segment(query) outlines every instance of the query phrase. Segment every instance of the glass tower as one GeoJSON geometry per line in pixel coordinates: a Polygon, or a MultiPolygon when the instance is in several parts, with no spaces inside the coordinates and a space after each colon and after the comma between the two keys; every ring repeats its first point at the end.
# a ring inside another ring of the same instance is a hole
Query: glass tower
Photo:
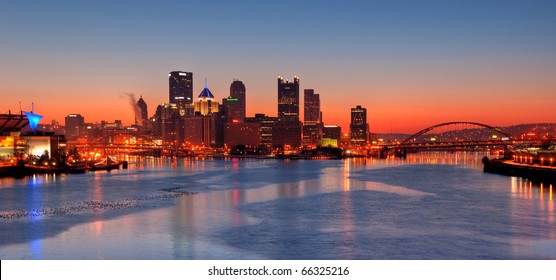
{"type": "Polygon", "coordinates": [[[313,89],[304,89],[304,125],[315,125],[322,122],[321,118],[320,103],[320,98],[319,94],[315,94],[313,89]]]}
{"type": "Polygon", "coordinates": [[[296,76],[294,76],[294,82],[285,81],[283,77],[278,77],[278,114],[279,122],[284,123],[293,123],[297,124],[299,121],[299,78],[296,76]]]}
{"type": "Polygon", "coordinates": [[[236,120],[243,123],[246,115],[246,90],[245,86],[242,81],[238,80],[234,80],[230,87],[230,100],[237,99],[237,106],[230,106],[229,110],[231,111],[230,114],[234,120],[236,120]]]}
{"type": "Polygon", "coordinates": [[[193,104],[193,73],[190,72],[174,71],[169,73],[169,103],[177,104],[181,107],[186,104],[193,104]]]}
{"type": "Polygon", "coordinates": [[[350,142],[352,146],[365,146],[367,141],[367,132],[368,134],[367,127],[368,127],[367,122],[367,110],[359,105],[357,105],[356,108],[352,108],[351,111],[350,135],[350,142]]]}

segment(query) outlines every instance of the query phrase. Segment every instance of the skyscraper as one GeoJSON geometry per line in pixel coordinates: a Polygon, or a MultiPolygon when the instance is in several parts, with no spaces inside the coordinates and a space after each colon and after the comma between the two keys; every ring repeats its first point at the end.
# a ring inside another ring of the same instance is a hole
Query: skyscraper
{"type": "Polygon", "coordinates": [[[322,139],[322,114],[320,110],[320,98],[319,94],[315,94],[313,89],[304,89],[304,115],[303,138],[303,144],[304,146],[313,148],[316,147],[320,139],[322,139]]]}
{"type": "Polygon", "coordinates": [[[229,97],[227,98],[223,98],[222,101],[223,110],[226,112],[226,122],[242,123],[243,122],[245,118],[241,116],[241,105],[238,98],[229,97]]]}
{"type": "Polygon", "coordinates": [[[139,122],[142,126],[146,126],[146,125],[148,122],[148,111],[146,102],[143,99],[141,95],[140,98],[137,102],[136,104],[140,111],[139,111],[141,118],[140,120],[136,120],[136,122],[139,122]]]}
{"type": "Polygon", "coordinates": [[[278,117],[280,122],[285,123],[295,123],[299,122],[299,78],[296,76],[294,76],[294,82],[284,81],[283,77],[278,76],[278,117]]]}
{"type": "Polygon", "coordinates": [[[84,117],[79,114],[70,114],[65,118],[66,136],[68,140],[74,140],[83,135],[84,117]]]}
{"type": "Polygon", "coordinates": [[[255,123],[259,124],[260,128],[259,130],[260,134],[260,143],[268,148],[272,148],[273,140],[272,136],[273,132],[273,128],[278,120],[278,117],[273,117],[267,116],[263,114],[255,114],[255,117],[247,117],[245,120],[246,123],[255,123]]]}
{"type": "Polygon", "coordinates": [[[232,119],[228,121],[234,121],[244,122],[246,114],[246,90],[245,86],[242,81],[238,80],[234,80],[230,87],[230,98],[237,99],[237,109],[233,108],[229,113],[232,119]]]}
{"type": "Polygon", "coordinates": [[[174,71],[169,73],[169,102],[172,103],[177,104],[181,107],[186,104],[193,104],[193,73],[190,72],[174,71]]]}
{"type": "Polygon", "coordinates": [[[206,86],[200,94],[199,93],[198,99],[194,104],[195,114],[204,116],[208,115],[212,115],[213,113],[217,113],[219,105],[211,91],[210,91],[206,86]]]}
{"type": "Polygon", "coordinates": [[[160,113],[160,133],[162,137],[163,143],[170,145],[176,146],[181,145],[184,141],[184,118],[181,117],[179,112],[180,110],[176,104],[172,103],[166,103],[160,105],[157,109],[157,114],[160,113]]]}
{"type": "Polygon", "coordinates": [[[340,127],[336,125],[325,125],[323,129],[323,137],[326,138],[335,139],[339,141],[341,137],[341,127],[340,127]]]}
{"type": "Polygon", "coordinates": [[[322,122],[321,118],[320,103],[320,98],[319,94],[315,94],[313,89],[304,89],[304,125],[315,125],[322,122]]]}
{"type": "Polygon", "coordinates": [[[323,127],[323,136],[320,142],[322,146],[327,146],[338,147],[341,139],[341,127],[340,127],[336,125],[327,125],[323,127]]]}
{"type": "Polygon", "coordinates": [[[299,120],[299,78],[294,76],[294,82],[284,81],[283,77],[278,77],[278,121],[274,126],[272,132],[272,138],[273,146],[281,147],[285,149],[296,149],[302,145],[302,126],[299,120]]]}
{"type": "Polygon", "coordinates": [[[351,111],[350,135],[350,144],[353,146],[365,146],[367,142],[368,125],[367,122],[367,112],[366,108],[363,108],[359,105],[357,105],[356,108],[352,108],[351,111]]]}
{"type": "Polygon", "coordinates": [[[213,128],[213,123],[210,116],[206,116],[195,116],[184,118],[183,119],[185,123],[185,144],[188,146],[201,146],[210,147],[213,143],[214,135],[212,134],[213,128]]]}

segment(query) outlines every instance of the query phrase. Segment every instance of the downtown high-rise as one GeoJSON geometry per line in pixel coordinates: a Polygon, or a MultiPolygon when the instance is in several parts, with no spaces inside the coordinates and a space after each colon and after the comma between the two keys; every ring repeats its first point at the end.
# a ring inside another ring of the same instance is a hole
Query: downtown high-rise
{"type": "Polygon", "coordinates": [[[75,140],[80,137],[84,135],[84,126],[85,122],[83,116],[79,114],[70,114],[65,117],[66,138],[69,140],[75,140]]]}
{"type": "Polygon", "coordinates": [[[293,82],[286,80],[282,77],[278,77],[278,116],[279,122],[284,123],[290,123],[290,124],[299,122],[299,78],[295,75],[293,82]]]}
{"type": "Polygon", "coordinates": [[[299,78],[295,75],[293,81],[291,82],[279,76],[277,81],[278,89],[278,122],[274,125],[272,135],[272,142],[274,147],[281,147],[286,150],[291,149],[295,149],[301,146],[302,142],[302,126],[299,117],[299,78]]]}
{"type": "Polygon", "coordinates": [[[228,97],[222,99],[222,111],[218,117],[216,124],[217,126],[217,131],[221,131],[221,137],[219,137],[217,132],[217,145],[221,142],[220,146],[233,147],[240,145],[251,147],[258,147],[261,143],[261,136],[262,132],[260,123],[251,121],[246,123],[246,88],[243,82],[239,80],[234,80],[230,86],[230,93],[228,97]]]}
{"type": "Polygon", "coordinates": [[[355,108],[351,108],[351,112],[350,135],[350,146],[365,146],[367,143],[368,126],[367,121],[367,110],[358,104],[355,108]]]}
{"type": "Polygon", "coordinates": [[[193,103],[193,73],[189,72],[178,71],[174,71],[169,73],[169,103],[177,104],[179,107],[183,107],[184,105],[193,103]]]}
{"type": "Polygon", "coordinates": [[[318,143],[322,138],[322,114],[320,108],[320,98],[319,94],[315,94],[313,89],[304,89],[304,115],[303,138],[303,146],[314,148],[320,143],[318,143]]]}
{"type": "Polygon", "coordinates": [[[238,80],[234,80],[230,87],[230,95],[228,99],[231,104],[229,112],[230,117],[230,121],[235,121],[243,123],[245,119],[246,115],[246,88],[242,81],[238,80]]]}
{"type": "Polygon", "coordinates": [[[135,117],[135,122],[136,124],[140,124],[142,126],[146,126],[148,122],[148,107],[142,96],[140,96],[140,98],[136,103],[137,109],[138,107],[138,112],[135,117]]]}
{"type": "Polygon", "coordinates": [[[322,119],[320,107],[320,95],[315,93],[313,89],[304,89],[304,125],[315,125],[322,122],[322,119]]]}

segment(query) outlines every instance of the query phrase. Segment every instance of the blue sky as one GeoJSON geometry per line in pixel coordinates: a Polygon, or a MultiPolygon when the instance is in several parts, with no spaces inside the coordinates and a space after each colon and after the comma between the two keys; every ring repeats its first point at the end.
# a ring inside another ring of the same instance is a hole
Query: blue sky
{"type": "MultiPolygon", "coordinates": [[[[202,90],[204,78],[208,78],[210,88],[217,98],[226,97],[233,78],[241,79],[247,86],[248,116],[258,112],[276,115],[276,76],[300,76],[302,88],[314,88],[321,96],[325,122],[347,125],[350,107],[361,104],[376,114],[368,120],[379,130],[391,129],[411,131],[437,122],[457,120],[482,121],[496,126],[520,121],[512,113],[494,118],[482,112],[457,110],[481,101],[517,110],[522,106],[522,97],[544,104],[541,111],[554,106],[556,61],[556,1],[0,1],[0,97],[5,101],[1,111],[16,110],[20,99],[25,105],[34,102],[48,112],[48,117],[60,120],[69,113],[83,112],[87,121],[99,121],[102,117],[94,113],[91,104],[104,100],[107,106],[106,119],[132,120],[132,114],[127,110],[118,110],[116,105],[128,104],[121,97],[122,91],[144,96],[152,113],[156,104],[167,101],[167,73],[174,70],[194,71],[196,93],[202,90]],[[52,114],[53,100],[62,100],[68,105],[52,114]],[[419,123],[406,125],[408,115],[419,116],[419,123]]],[[[556,121],[555,114],[538,113],[523,118],[523,122],[556,121]]]]}

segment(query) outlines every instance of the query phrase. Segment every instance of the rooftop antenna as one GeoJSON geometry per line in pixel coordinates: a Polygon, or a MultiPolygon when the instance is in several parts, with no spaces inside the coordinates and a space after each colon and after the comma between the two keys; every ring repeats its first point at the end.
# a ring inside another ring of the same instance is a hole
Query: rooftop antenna
{"type": "Polygon", "coordinates": [[[22,114],[22,110],[21,101],[20,99],[19,102],[20,114],[22,114]]]}
{"type": "Polygon", "coordinates": [[[23,112],[27,117],[31,131],[32,132],[34,133],[37,126],[39,122],[43,117],[43,116],[35,114],[34,111],[34,102],[32,102],[32,108],[31,112],[23,112]]]}

